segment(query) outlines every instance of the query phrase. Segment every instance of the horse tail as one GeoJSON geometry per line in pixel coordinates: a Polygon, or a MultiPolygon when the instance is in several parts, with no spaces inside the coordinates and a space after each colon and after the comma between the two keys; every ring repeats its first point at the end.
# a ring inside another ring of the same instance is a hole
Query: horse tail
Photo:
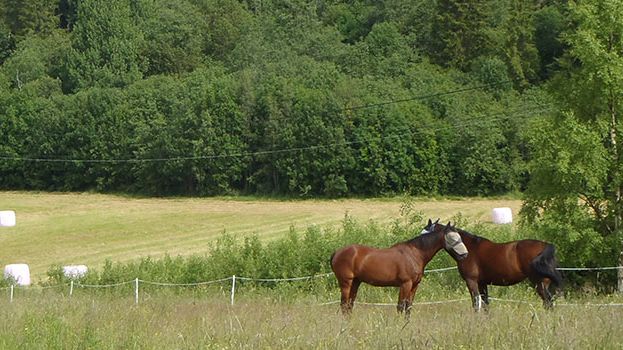
{"type": "Polygon", "coordinates": [[[541,275],[549,278],[556,287],[562,287],[562,276],[557,268],[558,264],[555,257],[555,245],[548,243],[545,248],[540,254],[536,256],[530,264],[535,271],[541,275]]]}

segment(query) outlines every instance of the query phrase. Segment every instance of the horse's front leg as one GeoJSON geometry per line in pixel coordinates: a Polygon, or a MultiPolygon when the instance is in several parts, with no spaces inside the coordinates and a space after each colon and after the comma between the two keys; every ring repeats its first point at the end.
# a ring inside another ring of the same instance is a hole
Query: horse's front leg
{"type": "Polygon", "coordinates": [[[410,304],[409,299],[410,295],[413,285],[413,281],[405,281],[400,285],[399,292],[399,298],[397,308],[398,313],[406,312],[408,316],[410,304]]]}
{"type": "Polygon", "coordinates": [[[411,310],[413,302],[414,296],[419,285],[421,278],[418,279],[412,283],[412,287],[410,291],[408,300],[408,304],[406,308],[406,316],[409,317],[410,315],[411,310]]]}
{"type": "Polygon", "coordinates": [[[477,281],[473,279],[469,279],[465,281],[470,292],[472,303],[474,310],[474,311],[478,312],[482,310],[484,302],[479,289],[479,285],[477,281]]]}

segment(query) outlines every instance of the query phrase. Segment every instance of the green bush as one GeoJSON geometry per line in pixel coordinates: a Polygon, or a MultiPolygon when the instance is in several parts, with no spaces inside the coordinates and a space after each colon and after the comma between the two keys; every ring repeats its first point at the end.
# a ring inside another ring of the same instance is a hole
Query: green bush
{"type": "MultiPolygon", "coordinates": [[[[124,263],[106,262],[100,270],[93,269],[77,281],[83,284],[104,285],[131,282],[136,278],[146,281],[177,284],[188,284],[218,280],[233,276],[257,279],[278,279],[307,276],[319,276],[331,272],[329,259],[332,253],[340,247],[355,243],[379,247],[387,247],[419,235],[424,223],[421,214],[413,212],[408,201],[403,205],[403,216],[387,226],[372,221],[363,224],[346,215],[339,228],[324,228],[312,225],[301,231],[291,228],[287,235],[277,240],[262,242],[257,235],[235,236],[224,232],[211,246],[208,254],[185,257],[175,257],[167,256],[157,259],[146,257],[136,261],[124,263]]],[[[335,292],[336,288],[334,276],[286,283],[269,281],[238,280],[238,287],[244,290],[260,290],[269,289],[292,292],[335,292]]],[[[468,224],[464,217],[458,215],[452,219],[452,223],[497,242],[515,240],[517,233],[509,226],[494,226],[482,224],[468,224]]],[[[425,283],[430,284],[433,290],[462,290],[465,286],[457,272],[449,271],[426,275],[425,283]]],[[[456,266],[454,260],[442,250],[434,258],[427,266],[427,270],[456,266]]],[[[68,283],[69,279],[64,276],[60,266],[52,266],[48,271],[49,285],[68,283]]],[[[217,284],[216,288],[224,288],[222,284],[217,284]]],[[[124,292],[133,285],[129,283],[124,292]]],[[[149,285],[145,285],[146,290],[151,290],[149,285]]]]}

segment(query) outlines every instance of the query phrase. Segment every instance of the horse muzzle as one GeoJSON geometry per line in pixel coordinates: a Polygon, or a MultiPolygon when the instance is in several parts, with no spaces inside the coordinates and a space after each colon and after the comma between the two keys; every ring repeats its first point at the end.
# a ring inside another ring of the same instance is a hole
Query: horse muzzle
{"type": "Polygon", "coordinates": [[[449,232],[445,237],[446,249],[453,251],[457,257],[458,260],[462,260],[468,255],[468,251],[466,246],[462,241],[460,235],[456,232],[449,232]]]}

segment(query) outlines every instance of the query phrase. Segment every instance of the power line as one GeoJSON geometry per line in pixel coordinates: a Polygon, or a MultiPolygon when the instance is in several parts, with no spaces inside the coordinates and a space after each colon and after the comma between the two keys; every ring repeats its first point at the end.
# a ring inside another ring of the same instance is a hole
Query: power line
{"type": "MultiPolygon", "coordinates": [[[[15,161],[21,161],[57,163],[75,163],[79,162],[86,163],[128,163],[151,162],[173,161],[196,160],[203,160],[224,158],[241,157],[269,154],[282,153],[307,150],[330,147],[333,147],[337,145],[319,145],[315,146],[311,146],[285,149],[281,150],[272,150],[251,152],[203,156],[176,157],[158,158],[130,159],[81,159],[25,157],[14,157],[0,156],[0,160],[15,161]]],[[[506,80],[487,84],[458,89],[442,92],[415,96],[408,98],[387,101],[376,103],[343,108],[336,110],[337,112],[350,110],[352,111],[418,100],[422,100],[430,98],[455,94],[501,85],[512,83],[514,80],[506,80]]],[[[359,142],[349,142],[341,143],[341,145],[347,145],[359,142]]]]}
{"type": "MultiPolygon", "coordinates": [[[[45,158],[13,157],[0,156],[0,160],[11,161],[34,162],[63,163],[135,163],[158,162],[177,161],[200,160],[209,160],[227,158],[251,157],[256,156],[306,151],[359,144],[370,141],[368,138],[363,140],[349,141],[327,144],[305,146],[274,150],[218,154],[199,156],[131,159],[79,159],[45,158]]],[[[460,128],[473,125],[476,122],[481,123],[484,121],[493,122],[505,118],[516,116],[528,116],[540,112],[552,110],[552,106],[545,106],[541,105],[531,109],[516,109],[517,113],[505,114],[498,113],[484,116],[475,116],[466,120],[462,123],[455,124],[451,125],[456,128],[460,128]]],[[[385,140],[399,138],[421,134],[432,131],[441,131],[444,129],[438,128],[426,128],[418,132],[410,130],[403,133],[384,136],[380,138],[385,140]]]]}
{"type": "MultiPolygon", "coordinates": [[[[378,107],[418,100],[424,100],[436,97],[451,95],[471,91],[478,90],[490,87],[513,83],[516,80],[505,80],[503,81],[495,82],[487,84],[452,90],[428,94],[419,95],[401,99],[392,100],[349,107],[336,108],[331,111],[338,113],[346,111],[354,111],[377,107],[378,107]]],[[[272,121],[278,121],[287,119],[287,115],[282,115],[280,116],[273,116],[269,119],[272,121]]]]}
{"type": "Polygon", "coordinates": [[[469,91],[478,90],[489,87],[508,84],[513,82],[513,80],[508,80],[482,85],[459,89],[436,93],[417,96],[413,97],[382,102],[351,107],[346,107],[341,110],[356,110],[377,107],[393,104],[426,99],[443,96],[466,92],[469,91]]]}

